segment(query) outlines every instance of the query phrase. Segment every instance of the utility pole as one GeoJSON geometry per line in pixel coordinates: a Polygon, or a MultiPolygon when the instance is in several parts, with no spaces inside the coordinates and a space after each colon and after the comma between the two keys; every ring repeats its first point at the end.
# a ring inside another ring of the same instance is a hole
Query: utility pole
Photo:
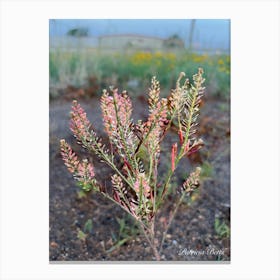
{"type": "Polygon", "coordinates": [[[189,46],[189,51],[192,51],[193,45],[193,37],[194,33],[195,25],[196,20],[194,19],[191,20],[189,35],[189,41],[188,48],[189,46]]]}

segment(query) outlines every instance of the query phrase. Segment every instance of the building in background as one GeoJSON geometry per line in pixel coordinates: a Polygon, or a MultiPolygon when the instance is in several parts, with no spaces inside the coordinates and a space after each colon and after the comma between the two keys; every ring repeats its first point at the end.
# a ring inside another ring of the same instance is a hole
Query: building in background
{"type": "Polygon", "coordinates": [[[60,49],[61,50],[73,51],[78,49],[83,50],[93,49],[123,51],[150,51],[150,52],[159,50],[168,49],[184,49],[184,42],[176,35],[172,36],[169,38],[165,39],[157,37],[134,34],[116,34],[112,35],[105,35],[97,37],[87,36],[70,36],[50,37],[50,50],[60,49]]]}
{"type": "Polygon", "coordinates": [[[102,49],[115,49],[119,50],[124,49],[139,49],[143,50],[150,51],[154,49],[163,49],[164,47],[164,39],[157,37],[146,36],[142,35],[130,34],[121,34],[117,35],[108,35],[100,36],[98,42],[99,47],[102,49]]]}

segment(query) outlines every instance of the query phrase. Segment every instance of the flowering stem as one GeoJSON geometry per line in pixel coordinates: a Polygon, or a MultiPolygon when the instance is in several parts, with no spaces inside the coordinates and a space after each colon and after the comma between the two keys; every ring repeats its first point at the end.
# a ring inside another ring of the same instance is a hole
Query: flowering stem
{"type": "MultiPolygon", "coordinates": [[[[138,167],[137,161],[136,160],[134,156],[133,157],[133,152],[130,152],[130,151],[126,144],[127,139],[125,138],[123,128],[125,125],[126,124],[122,124],[118,113],[117,101],[115,97],[115,94],[113,94],[114,107],[116,116],[117,124],[118,129],[119,127],[120,136],[122,141],[124,153],[126,154],[128,160],[134,168],[135,169],[138,167]]],[[[135,173],[136,170],[134,170],[135,173]]]]}
{"type": "Polygon", "coordinates": [[[192,122],[193,116],[197,98],[197,89],[195,89],[195,95],[193,96],[191,105],[189,109],[189,113],[187,125],[183,143],[180,148],[180,151],[174,162],[174,166],[171,167],[168,173],[167,178],[162,190],[161,196],[161,200],[163,200],[166,193],[169,187],[168,188],[172,175],[174,174],[174,170],[175,170],[179,162],[184,155],[186,146],[188,142],[189,138],[189,134],[192,122]]]}
{"type": "Polygon", "coordinates": [[[189,114],[188,121],[185,134],[183,145],[181,147],[178,158],[181,159],[184,155],[186,146],[188,142],[189,138],[189,134],[192,122],[195,106],[196,103],[197,91],[195,91],[195,96],[193,98],[191,106],[189,110],[189,114]]]}

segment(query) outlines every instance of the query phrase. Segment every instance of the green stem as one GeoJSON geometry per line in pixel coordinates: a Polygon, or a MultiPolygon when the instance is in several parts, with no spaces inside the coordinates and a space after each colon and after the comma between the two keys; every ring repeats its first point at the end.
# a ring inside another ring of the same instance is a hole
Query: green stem
{"type": "Polygon", "coordinates": [[[136,217],[127,209],[119,203],[116,201],[111,197],[105,193],[101,192],[100,192],[103,196],[119,206],[120,207],[132,217],[133,217],[133,219],[137,221],[136,217]]]}
{"type": "Polygon", "coordinates": [[[133,189],[131,186],[130,182],[128,181],[115,165],[113,162],[111,162],[107,155],[102,152],[104,151],[101,151],[102,157],[105,162],[106,163],[116,172],[117,172],[120,177],[133,189]]]}
{"type": "Polygon", "coordinates": [[[154,218],[155,217],[156,211],[156,207],[157,191],[157,174],[158,176],[157,168],[158,162],[156,158],[155,160],[154,175],[154,185],[153,183],[154,189],[153,205],[154,218]]]}
{"type": "Polygon", "coordinates": [[[149,175],[148,180],[149,184],[151,184],[150,180],[151,180],[153,165],[153,157],[154,156],[150,155],[150,158],[149,163],[150,161],[149,170],[149,175]]]}

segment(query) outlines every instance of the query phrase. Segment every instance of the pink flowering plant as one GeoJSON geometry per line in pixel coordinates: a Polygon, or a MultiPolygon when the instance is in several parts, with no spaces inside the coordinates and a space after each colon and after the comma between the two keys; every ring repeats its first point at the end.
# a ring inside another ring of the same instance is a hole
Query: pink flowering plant
{"type": "Polygon", "coordinates": [[[70,127],[79,144],[110,167],[114,173],[111,177],[110,188],[104,188],[98,181],[95,176],[94,166],[86,159],[80,160],[63,138],[61,142],[61,153],[64,163],[77,181],[82,190],[97,192],[116,204],[129,214],[138,224],[153,251],[156,260],[160,260],[162,248],[168,229],[180,205],[186,196],[190,196],[193,191],[199,187],[200,168],[198,167],[187,177],[182,185],[177,188],[180,197],[174,205],[174,209],[161,237],[155,237],[155,225],[160,210],[168,194],[172,193],[172,187],[171,180],[180,161],[199,150],[203,145],[202,140],[195,137],[199,107],[204,88],[203,70],[199,68],[198,73],[194,75],[192,84],[187,78],[182,82],[185,73],[180,73],[176,86],[168,98],[160,98],[160,83],[153,76],[148,95],[149,115],[146,121],[139,120],[136,124],[132,120],[132,103],[126,92],[119,93],[117,89],[113,89],[109,92],[105,89],[101,98],[101,105],[104,127],[109,139],[108,147],[103,144],[102,139],[98,137],[85,112],[77,101],[73,101],[71,116],[70,127]],[[161,143],[173,123],[177,129],[178,137],[170,148],[170,167],[166,172],[165,176],[159,176],[158,169],[160,163],[161,143]],[[143,161],[140,156],[140,151],[144,148],[147,152],[147,160],[143,161]]]}

